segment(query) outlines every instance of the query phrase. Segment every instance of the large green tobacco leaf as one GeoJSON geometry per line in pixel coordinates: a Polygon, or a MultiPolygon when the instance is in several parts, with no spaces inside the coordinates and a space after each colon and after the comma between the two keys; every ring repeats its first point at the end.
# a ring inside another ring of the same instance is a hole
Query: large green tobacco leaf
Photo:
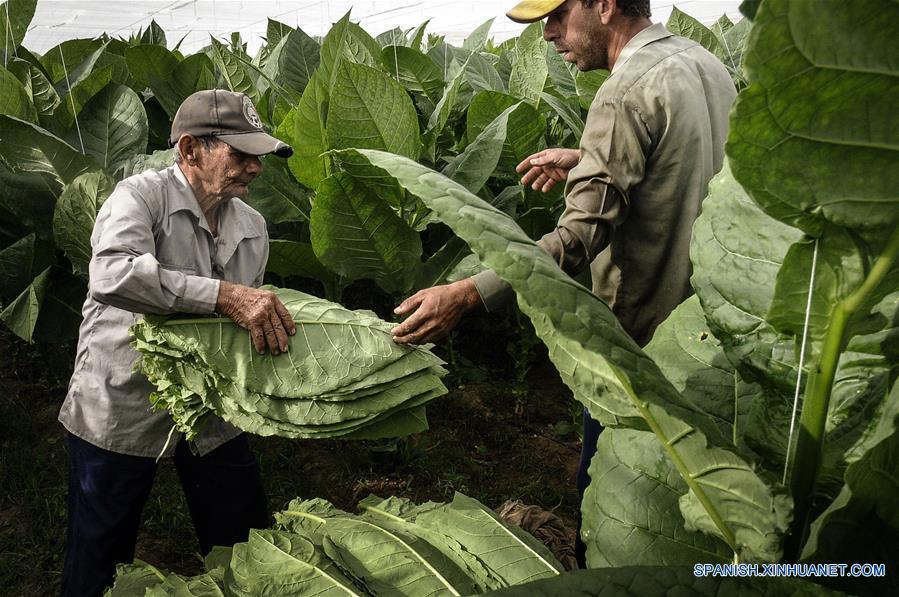
{"type": "Polygon", "coordinates": [[[34,331],[33,336],[37,341],[58,343],[75,341],[78,336],[78,329],[82,320],[81,309],[88,289],[86,282],[72,273],[68,267],[53,266],[50,270],[50,276],[34,331]]]}
{"type": "Polygon", "coordinates": [[[581,536],[587,548],[587,561],[590,568],[635,565],[685,565],[700,562],[729,562],[734,554],[723,541],[685,528],[683,517],[679,509],[679,499],[689,490],[653,433],[628,429],[608,428],[601,435],[589,471],[591,482],[584,495],[582,505],[583,518],[581,536]]]}
{"type": "Polygon", "coordinates": [[[404,221],[377,195],[371,189],[345,173],[338,172],[323,181],[317,190],[310,223],[312,243],[318,258],[325,266],[349,279],[373,278],[386,292],[403,292],[411,288],[422,250],[419,235],[404,221]]]}
{"type": "Polygon", "coordinates": [[[463,42],[463,49],[475,52],[481,51],[484,47],[487,41],[489,35],[489,31],[493,23],[494,19],[492,18],[483,23],[473,30],[463,42]]]}
{"type": "Polygon", "coordinates": [[[666,24],[666,29],[675,34],[697,42],[707,50],[723,61],[724,53],[718,38],[710,29],[694,18],[688,15],[674,6],[666,24]]]}
{"type": "MultiPolygon", "coordinates": [[[[452,113],[456,110],[468,65],[467,60],[449,82],[444,91],[443,95],[435,107],[421,136],[423,147],[422,155],[433,163],[436,159],[437,140],[449,121],[452,113]]],[[[446,72],[443,77],[446,78],[446,72]]]]}
{"type": "Polygon", "coordinates": [[[294,154],[288,159],[288,165],[296,180],[311,189],[315,189],[328,174],[326,158],[322,154],[330,149],[327,137],[327,123],[329,107],[328,79],[320,68],[314,74],[306,87],[297,107],[290,111],[275,132],[278,137],[287,140],[294,150],[294,154]]]}
{"type": "MultiPolygon", "coordinates": [[[[521,103],[519,108],[510,113],[507,132],[499,167],[511,172],[520,161],[544,147],[544,137],[546,129],[546,120],[529,103],[521,103]]],[[[522,102],[511,95],[499,92],[485,91],[475,95],[467,111],[466,136],[471,140],[475,139],[479,134],[507,109],[522,102]]]]}
{"type": "Polygon", "coordinates": [[[459,183],[471,192],[476,194],[487,181],[494,172],[499,162],[507,135],[508,127],[511,116],[522,104],[515,104],[505,110],[485,128],[478,135],[465,149],[458,157],[452,159],[442,173],[459,183]]]}
{"type": "Polygon", "coordinates": [[[448,557],[445,552],[417,533],[413,525],[374,516],[354,516],[335,508],[327,501],[317,499],[305,501],[294,500],[287,510],[276,515],[276,519],[284,526],[306,537],[349,575],[355,578],[374,595],[466,595],[474,593],[475,584],[456,558],[448,557]]]}
{"type": "Polygon", "coordinates": [[[823,11],[819,3],[799,0],[787,2],[763,2],[756,14],[743,65],[752,84],[736,99],[727,149],[734,175],[766,212],[817,237],[828,222],[866,234],[876,255],[899,215],[899,170],[895,166],[899,140],[899,115],[894,107],[899,92],[899,4],[880,0],[827,4],[823,11]]]}
{"type": "Polygon", "coordinates": [[[358,594],[353,582],[343,574],[337,566],[327,558],[317,553],[314,545],[299,535],[282,532],[252,529],[250,533],[246,554],[248,588],[254,595],[270,595],[283,594],[306,595],[310,594],[326,596],[334,595],[353,596],[358,594]]]}
{"type": "Polygon", "coordinates": [[[16,54],[17,47],[21,44],[36,9],[37,0],[8,0],[0,6],[0,41],[2,41],[2,54],[3,64],[6,65],[16,54]]]}
{"type": "Polygon", "coordinates": [[[714,25],[712,29],[718,38],[722,51],[721,60],[730,73],[738,89],[743,89],[746,85],[742,67],[742,59],[751,26],[749,19],[741,19],[737,24],[730,27],[718,29],[714,25]]]}
{"type": "Polygon", "coordinates": [[[222,590],[211,575],[205,574],[188,578],[172,573],[167,574],[162,572],[155,567],[139,560],[135,560],[134,564],[121,564],[117,566],[115,584],[104,593],[104,597],[134,597],[138,596],[159,597],[223,597],[222,590]]]}
{"type": "Polygon", "coordinates": [[[269,156],[262,159],[264,167],[262,173],[254,180],[250,186],[246,202],[260,212],[268,222],[278,223],[300,221],[308,221],[311,207],[309,196],[302,187],[296,184],[288,169],[287,160],[274,156],[269,156]]]}
{"type": "Polygon", "coordinates": [[[574,135],[576,144],[580,142],[585,124],[584,120],[581,116],[579,108],[579,100],[575,97],[565,100],[559,98],[553,95],[546,93],[541,93],[541,98],[565,123],[574,135]]]}
{"type": "Polygon", "coordinates": [[[140,44],[126,49],[125,58],[129,69],[139,89],[146,89],[154,79],[163,80],[172,74],[177,67],[179,60],[174,54],[162,46],[154,44],[140,44]]]}
{"type": "MultiPolygon", "coordinates": [[[[590,470],[591,484],[584,497],[584,535],[590,566],[614,566],[631,564],[666,565],[729,560],[729,552],[725,542],[687,530],[677,506],[689,489],[652,434],[633,430],[607,429],[603,434],[590,470]],[[654,516],[646,516],[647,512],[659,513],[654,516]]],[[[697,298],[693,297],[682,304],[659,326],[646,350],[685,398],[714,418],[722,433],[731,436],[735,445],[741,445],[739,434],[747,426],[750,402],[758,391],[756,387],[742,382],[726,358],[717,340],[709,331],[697,298]]]]}
{"type": "Polygon", "coordinates": [[[31,343],[38,318],[47,288],[49,284],[50,268],[47,268],[33,280],[31,284],[12,302],[0,312],[0,319],[14,334],[31,343]]]}
{"type": "Polygon", "coordinates": [[[390,30],[382,32],[375,37],[376,41],[383,47],[392,46],[399,46],[397,45],[407,46],[408,42],[405,32],[398,27],[396,27],[390,30]]]}
{"type": "Polygon", "coordinates": [[[37,173],[11,171],[0,159],[0,187],[4,188],[0,196],[0,237],[4,243],[10,243],[31,233],[36,233],[38,238],[52,240],[52,218],[57,195],[60,191],[60,186],[50,180],[48,176],[37,173]]]}
{"type": "Polygon", "coordinates": [[[57,92],[36,60],[13,59],[8,66],[10,70],[22,83],[28,94],[37,114],[42,117],[50,115],[61,102],[57,92]]]}
{"type": "MultiPolygon", "coordinates": [[[[60,57],[60,64],[63,68],[63,76],[55,83],[55,87],[61,98],[70,94],[72,90],[91,76],[95,69],[99,70],[103,65],[98,62],[106,50],[108,42],[101,42],[97,40],[88,48],[91,50],[77,65],[74,69],[68,66],[67,62],[69,58],[65,53],[60,57]]],[[[78,56],[77,52],[71,56],[78,56]]],[[[112,70],[111,65],[108,69],[112,70]]]]}
{"type": "MultiPolygon", "coordinates": [[[[862,442],[845,471],[845,484],[836,498],[811,526],[811,533],[803,551],[802,560],[816,562],[849,561],[877,562],[886,564],[888,570],[896,569],[899,550],[899,522],[894,497],[899,488],[899,384],[894,382],[893,388],[872,420],[876,421],[872,432],[862,442]]],[[[889,575],[874,586],[880,594],[892,594],[899,588],[893,575],[889,575]]]]}
{"type": "Polygon", "coordinates": [[[96,167],[90,159],[62,140],[46,130],[31,123],[12,117],[0,115],[0,156],[18,172],[31,173],[39,173],[49,175],[54,185],[60,187],[69,182],[82,173],[96,167]]]}
{"type": "Polygon", "coordinates": [[[187,97],[197,91],[215,88],[214,65],[206,54],[194,54],[181,61],[174,70],[163,77],[152,75],[149,84],[157,100],[169,117],[173,118],[178,108],[187,97]]]}
{"type": "Polygon", "coordinates": [[[0,250],[0,293],[0,305],[4,305],[13,298],[17,296],[33,277],[32,266],[34,258],[36,235],[31,233],[0,250]]]}
{"type": "MultiPolygon", "coordinates": [[[[386,529],[397,529],[421,538],[439,551],[469,576],[475,586],[471,593],[501,588],[510,584],[507,580],[495,574],[482,559],[476,555],[477,547],[470,551],[466,545],[459,541],[456,534],[447,535],[435,526],[418,520],[419,515],[434,510],[444,510],[450,506],[433,502],[417,505],[406,499],[395,497],[382,499],[374,495],[370,495],[359,503],[360,517],[369,520],[386,529]]],[[[534,558],[522,548],[528,545],[523,542],[516,547],[512,547],[522,558],[518,560],[522,568],[531,568],[534,558]]],[[[479,539],[490,535],[486,533],[478,535],[479,539]]]]}
{"type": "Polygon", "coordinates": [[[748,197],[726,166],[709,184],[709,195],[703,203],[703,211],[694,226],[691,254],[694,269],[692,283],[701,301],[712,332],[723,344],[726,353],[744,376],[791,394],[795,384],[796,359],[793,349],[793,340],[778,333],[766,320],[773,299],[776,277],[790,246],[802,238],[801,231],[781,223],[762,212],[748,197]]]}
{"type": "MultiPolygon", "coordinates": [[[[57,131],[65,131],[66,137],[76,146],[81,147],[81,141],[79,135],[81,125],[75,122],[84,105],[89,101],[110,83],[113,79],[113,72],[110,66],[94,69],[89,75],[72,87],[68,94],[62,98],[60,106],[53,114],[53,121],[58,124],[52,130],[57,131]]],[[[47,127],[54,127],[54,122],[50,122],[47,127]]]]}
{"type": "Polygon", "coordinates": [[[28,92],[19,79],[11,72],[4,68],[0,67],[0,114],[6,114],[24,120],[35,122],[37,121],[37,113],[34,105],[28,92]]]}
{"type": "Polygon", "coordinates": [[[335,518],[326,521],[327,536],[324,543],[325,553],[355,577],[359,579],[376,594],[407,595],[411,597],[418,595],[465,595],[473,592],[473,582],[438,550],[416,536],[399,531],[387,529],[367,520],[350,518],[335,518]]]}
{"type": "Polygon", "coordinates": [[[848,296],[865,280],[866,261],[862,249],[845,229],[827,225],[823,236],[819,239],[803,239],[790,248],[778,273],[773,300],[767,317],[768,323],[780,332],[802,338],[808,323],[808,345],[806,357],[810,363],[817,358],[826,334],[834,305],[848,296]],[[808,285],[811,280],[813,262],[815,266],[813,287],[808,285]]]}
{"type": "Polygon", "coordinates": [[[432,528],[460,542],[465,550],[476,557],[492,574],[507,586],[558,575],[563,572],[563,568],[546,547],[525,532],[503,522],[497,514],[478,501],[457,492],[452,502],[439,508],[427,509],[415,517],[415,522],[423,527],[432,528]]]}
{"type": "Polygon", "coordinates": [[[147,116],[139,96],[131,89],[122,85],[111,84],[106,87],[86,104],[79,117],[81,136],[85,152],[108,172],[113,172],[134,153],[145,153],[147,144],[148,128],[147,116]]]}
{"type": "Polygon", "coordinates": [[[294,28],[276,20],[269,18],[267,21],[266,35],[265,37],[267,50],[272,50],[290,32],[294,30],[294,28]]]}
{"type": "Polygon", "coordinates": [[[75,273],[87,279],[88,266],[92,253],[90,240],[99,207],[112,191],[114,186],[113,182],[104,172],[94,171],[79,176],[65,187],[56,204],[53,221],[53,232],[58,247],[63,250],[71,263],[75,273]]]}
{"type": "Polygon", "coordinates": [[[349,21],[350,12],[347,12],[329,31],[322,43],[320,58],[319,70],[328,89],[337,73],[338,65],[345,61],[375,67],[379,62],[381,47],[374,39],[357,24],[349,21]]]}
{"type": "Polygon", "coordinates": [[[553,44],[545,44],[545,54],[548,70],[549,78],[553,88],[559,96],[567,98],[575,97],[578,95],[577,91],[575,74],[572,70],[572,66],[564,60],[562,54],[558,53],[553,44]]]}
{"type": "Polygon", "coordinates": [[[143,32],[140,35],[140,40],[142,44],[158,45],[163,47],[167,46],[167,40],[163,29],[158,25],[154,18],[143,32]]]}
{"type": "Polygon", "coordinates": [[[408,191],[418,196],[477,253],[481,261],[506,280],[518,294],[519,305],[530,318],[566,383],[594,417],[609,423],[651,429],[658,437],[691,490],[680,503],[688,527],[721,536],[744,559],[777,560],[780,554],[780,537],[786,526],[788,503],[755,474],[752,464],[742,458],[711,417],[683,397],[667,380],[656,365],[621,328],[610,309],[599,299],[565,275],[549,255],[537,247],[509,218],[448,179],[410,160],[376,151],[358,151],[374,165],[389,171],[408,191]]]}
{"type": "Polygon", "coordinates": [[[215,67],[217,75],[217,87],[246,94],[254,101],[258,100],[257,88],[246,67],[239,57],[232,52],[226,45],[211,37],[211,44],[208,53],[215,67]]]}
{"type": "Polygon", "coordinates": [[[805,580],[786,578],[758,578],[735,576],[696,575],[692,566],[623,566],[612,568],[602,568],[575,571],[552,579],[540,580],[506,589],[493,593],[496,597],[558,597],[562,595],[600,597],[642,597],[684,595],[715,595],[733,597],[784,597],[837,596],[842,594],[805,580]]]}
{"type": "Polygon", "coordinates": [[[330,148],[340,149],[351,148],[379,149],[410,157],[417,157],[419,150],[419,135],[418,122],[413,104],[406,91],[382,71],[363,65],[342,61],[337,68],[331,88],[327,128],[327,136],[330,148]]]}
{"type": "Polygon", "coordinates": [[[266,269],[284,278],[295,276],[307,277],[330,283],[335,276],[318,261],[311,244],[285,240],[271,240],[269,258],[266,269]]]}
{"type": "Polygon", "coordinates": [[[55,85],[65,81],[65,76],[67,72],[71,75],[80,64],[103,43],[99,40],[85,39],[70,39],[62,42],[58,45],[48,50],[40,58],[41,65],[51,82],[55,85]]]}
{"type": "Polygon", "coordinates": [[[505,83],[491,61],[486,58],[484,54],[476,53],[472,53],[467,59],[468,64],[465,74],[465,80],[474,92],[483,91],[497,91],[504,92],[508,89],[505,83]]]}
{"type": "Polygon", "coordinates": [[[656,330],[651,341],[645,348],[646,352],[658,365],[667,378],[683,396],[698,408],[713,417],[724,435],[732,437],[734,445],[740,445],[740,436],[745,427],[751,399],[760,390],[756,385],[744,382],[726,357],[720,342],[711,332],[698,298],[694,295],[680,305],[656,330]]]}
{"type": "Polygon", "coordinates": [[[317,42],[300,29],[295,29],[286,33],[274,48],[266,63],[265,72],[298,97],[302,94],[319,65],[321,48],[317,42]]]}
{"type": "Polygon", "coordinates": [[[422,93],[435,105],[440,99],[444,88],[446,84],[442,77],[442,71],[425,55],[418,51],[408,47],[396,45],[385,47],[380,54],[381,63],[388,73],[409,91],[422,93]]]}
{"type": "Polygon", "coordinates": [[[517,39],[516,46],[517,60],[513,66],[509,81],[509,91],[513,96],[526,99],[535,104],[539,103],[540,99],[539,95],[544,89],[549,79],[549,67],[547,61],[546,44],[542,36],[542,23],[537,22],[528,26],[517,39]]]}

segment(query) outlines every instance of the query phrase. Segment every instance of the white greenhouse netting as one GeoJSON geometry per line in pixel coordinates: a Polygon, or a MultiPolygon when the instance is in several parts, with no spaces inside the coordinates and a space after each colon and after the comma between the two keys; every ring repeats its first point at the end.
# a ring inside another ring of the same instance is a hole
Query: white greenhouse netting
{"type": "MultiPolygon", "coordinates": [[[[110,35],[127,37],[155,20],[166,33],[170,48],[181,40],[180,50],[191,53],[210,43],[209,36],[221,37],[237,31],[253,53],[262,43],[269,17],[299,27],[311,35],[322,35],[346,12],[352,8],[352,19],[374,35],[399,27],[404,29],[414,27],[430,18],[428,32],[447,36],[449,43],[459,43],[480,24],[493,17],[491,35],[497,42],[517,35],[523,27],[505,18],[504,13],[515,4],[515,0],[493,0],[477,2],[462,0],[431,1],[395,0],[284,1],[272,0],[132,0],[127,1],[38,0],[36,13],[22,45],[41,54],[65,39],[92,38],[105,32],[110,35]]],[[[653,21],[665,23],[674,5],[703,22],[712,23],[724,13],[734,19],[739,18],[739,0],[686,0],[678,2],[652,0],[653,21]]]]}

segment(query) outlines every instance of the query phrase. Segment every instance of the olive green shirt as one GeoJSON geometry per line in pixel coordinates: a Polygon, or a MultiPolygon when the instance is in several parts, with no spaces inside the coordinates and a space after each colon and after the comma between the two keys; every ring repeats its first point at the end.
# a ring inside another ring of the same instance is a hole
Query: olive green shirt
{"type": "MultiPolygon", "coordinates": [[[[626,331],[642,346],[648,342],[658,324],[691,293],[689,249],[691,230],[712,177],[722,166],[730,106],[737,92],[725,67],[699,44],[671,34],[659,23],[642,30],[628,42],[591,105],[580,145],[580,162],[570,171],[565,190],[566,208],[555,229],[537,242],[571,275],[590,265],[594,292],[609,304],[626,331]]],[[[508,286],[490,270],[473,276],[477,288],[488,311],[499,307],[511,294],[508,286]]]]}
{"type": "MultiPolygon", "coordinates": [[[[128,327],[146,313],[183,313],[214,314],[220,279],[254,287],[261,284],[268,256],[268,240],[264,217],[235,197],[220,206],[217,236],[213,236],[195,196],[179,166],[175,165],[160,171],[148,171],[121,181],[100,209],[91,238],[92,254],[89,269],[89,290],[84,304],[74,371],[59,418],[68,431],[96,446],[122,454],[156,457],[162,452],[173,423],[167,412],[152,412],[148,394],[154,389],[146,377],[132,369],[140,356],[130,345],[128,327]]],[[[216,417],[209,415],[191,449],[202,456],[239,434],[239,430],[216,417]]],[[[181,436],[174,432],[164,455],[171,456],[181,436]]]]}

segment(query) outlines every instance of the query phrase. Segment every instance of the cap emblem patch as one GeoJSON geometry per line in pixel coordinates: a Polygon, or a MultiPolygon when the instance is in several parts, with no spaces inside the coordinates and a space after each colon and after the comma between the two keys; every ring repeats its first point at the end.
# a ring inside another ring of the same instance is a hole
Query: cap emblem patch
{"type": "Polygon", "coordinates": [[[258,129],[262,128],[261,120],[257,112],[250,99],[246,95],[243,99],[243,113],[246,119],[251,126],[258,129]]]}

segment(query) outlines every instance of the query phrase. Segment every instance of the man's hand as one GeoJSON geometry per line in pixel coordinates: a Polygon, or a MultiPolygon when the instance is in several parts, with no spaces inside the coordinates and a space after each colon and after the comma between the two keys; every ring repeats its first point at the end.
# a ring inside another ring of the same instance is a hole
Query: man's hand
{"type": "Polygon", "coordinates": [[[421,290],[401,303],[393,312],[399,316],[414,311],[410,317],[391,331],[394,341],[401,344],[412,343],[421,344],[433,341],[447,334],[458,322],[464,313],[476,307],[481,301],[474,282],[469,278],[451,284],[437,286],[421,290]]]}
{"type": "Polygon", "coordinates": [[[240,326],[249,330],[253,344],[258,353],[263,354],[267,346],[275,356],[288,350],[288,335],[296,334],[296,327],[290,314],[274,293],[228,282],[221,280],[216,307],[217,312],[227,316],[240,326]]]}
{"type": "Polygon", "coordinates": [[[516,171],[525,175],[521,179],[521,184],[530,186],[536,191],[549,192],[556,184],[567,180],[569,170],[576,166],[579,160],[579,150],[562,148],[550,148],[529,156],[516,166],[516,171]]]}

